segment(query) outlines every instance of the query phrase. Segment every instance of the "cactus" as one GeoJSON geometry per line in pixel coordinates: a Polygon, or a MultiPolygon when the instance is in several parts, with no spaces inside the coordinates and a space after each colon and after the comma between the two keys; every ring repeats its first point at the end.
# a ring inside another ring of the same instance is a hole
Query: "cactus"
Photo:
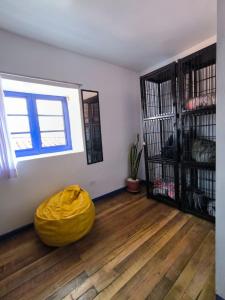
{"type": "Polygon", "coordinates": [[[129,156],[130,173],[130,177],[134,180],[138,179],[137,178],[138,171],[143,148],[142,147],[139,151],[139,134],[137,134],[137,141],[131,145],[129,156]]]}

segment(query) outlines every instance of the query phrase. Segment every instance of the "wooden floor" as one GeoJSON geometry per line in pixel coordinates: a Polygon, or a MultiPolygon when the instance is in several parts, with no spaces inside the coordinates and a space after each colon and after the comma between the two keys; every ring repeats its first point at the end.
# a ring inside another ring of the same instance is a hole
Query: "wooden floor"
{"type": "Polygon", "coordinates": [[[45,246],[40,242],[32,228],[26,230],[0,243],[0,298],[13,300],[58,299],[72,300],[97,299],[145,299],[158,300],[162,299],[171,300],[182,299],[189,300],[193,299],[204,300],[215,299],[214,282],[214,227],[211,223],[183,213],[166,205],[147,199],[144,194],[132,195],[125,192],[114,197],[96,202],[96,221],[92,232],[86,237],[80,241],[64,248],[50,248],[45,246]]]}

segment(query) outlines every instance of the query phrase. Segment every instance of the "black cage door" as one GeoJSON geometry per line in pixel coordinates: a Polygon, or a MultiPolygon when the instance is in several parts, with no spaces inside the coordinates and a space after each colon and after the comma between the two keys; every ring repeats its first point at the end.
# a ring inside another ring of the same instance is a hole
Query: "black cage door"
{"type": "Polygon", "coordinates": [[[159,116],[170,116],[176,114],[177,106],[177,99],[176,95],[177,91],[176,74],[176,62],[166,66],[149,74],[145,75],[141,77],[141,82],[142,104],[143,118],[153,118],[159,116]]]}
{"type": "Polygon", "coordinates": [[[185,211],[207,219],[211,221],[215,219],[215,208],[216,204],[215,189],[215,184],[216,138],[216,44],[210,46],[179,60],[178,69],[181,130],[181,166],[182,206],[185,211]]]}
{"type": "Polygon", "coordinates": [[[87,164],[91,164],[103,161],[102,139],[101,134],[100,110],[99,103],[99,95],[97,91],[81,90],[83,110],[84,127],[85,133],[86,148],[87,158],[87,164]]]}
{"type": "Polygon", "coordinates": [[[175,206],[179,206],[179,178],[178,159],[179,155],[178,151],[177,116],[177,91],[176,68],[176,64],[173,63],[169,65],[142,77],[141,78],[142,107],[143,115],[143,127],[145,147],[145,163],[147,187],[147,192],[149,197],[171,204],[175,206]]]}
{"type": "Polygon", "coordinates": [[[179,104],[181,113],[189,112],[190,113],[198,111],[198,112],[202,112],[210,110],[215,109],[216,103],[216,43],[210,46],[179,60],[178,69],[179,93],[179,104]]]}
{"type": "Polygon", "coordinates": [[[179,173],[178,165],[173,163],[159,162],[152,161],[148,161],[148,195],[149,197],[166,203],[175,206],[179,206],[179,173]]]}

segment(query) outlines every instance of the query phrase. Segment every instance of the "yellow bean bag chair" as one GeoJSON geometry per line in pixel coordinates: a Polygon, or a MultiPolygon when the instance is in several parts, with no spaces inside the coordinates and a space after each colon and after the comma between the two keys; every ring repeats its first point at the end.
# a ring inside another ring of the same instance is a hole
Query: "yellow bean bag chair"
{"type": "Polygon", "coordinates": [[[95,207],[88,193],[77,185],[72,185],[41,203],[37,209],[35,214],[35,218],[34,222],[36,231],[40,238],[46,245],[59,247],[63,246],[78,240],[88,233],[91,229],[94,222],[95,214],[95,207]]]}

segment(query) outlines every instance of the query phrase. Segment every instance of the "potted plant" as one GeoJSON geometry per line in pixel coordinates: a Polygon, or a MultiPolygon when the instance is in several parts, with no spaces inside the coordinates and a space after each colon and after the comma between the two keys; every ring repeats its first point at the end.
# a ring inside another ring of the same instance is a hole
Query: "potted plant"
{"type": "Polygon", "coordinates": [[[137,140],[135,144],[134,142],[131,146],[129,154],[129,162],[130,176],[127,180],[127,189],[130,193],[131,192],[135,193],[140,191],[140,181],[137,177],[138,172],[143,148],[141,147],[140,149],[139,144],[139,135],[137,135],[137,140]]]}

